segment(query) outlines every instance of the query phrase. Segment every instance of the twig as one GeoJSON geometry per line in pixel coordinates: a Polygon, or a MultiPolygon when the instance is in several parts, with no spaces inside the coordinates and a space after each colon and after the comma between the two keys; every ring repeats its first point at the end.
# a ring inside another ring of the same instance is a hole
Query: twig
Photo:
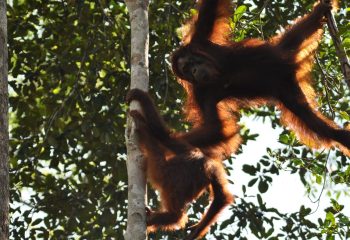
{"type": "Polygon", "coordinates": [[[330,151],[328,151],[327,158],[325,162],[324,169],[324,173],[323,178],[324,178],[321,191],[318,197],[315,201],[311,199],[312,198],[308,195],[309,200],[313,203],[317,203],[317,206],[315,210],[309,214],[307,215],[311,215],[315,213],[318,209],[320,204],[320,200],[325,189],[326,182],[327,178],[327,166],[330,154],[330,151]]]}
{"type": "Polygon", "coordinates": [[[333,119],[335,118],[335,113],[333,108],[330,102],[329,89],[328,83],[327,80],[327,76],[324,69],[323,69],[319,59],[316,55],[316,61],[321,71],[322,78],[324,85],[325,92],[326,94],[326,98],[327,104],[329,108],[333,119]]]}

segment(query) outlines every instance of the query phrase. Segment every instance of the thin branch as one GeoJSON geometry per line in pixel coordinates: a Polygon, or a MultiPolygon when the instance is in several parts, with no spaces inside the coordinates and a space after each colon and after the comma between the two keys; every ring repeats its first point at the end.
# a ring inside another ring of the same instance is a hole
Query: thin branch
{"type": "Polygon", "coordinates": [[[330,152],[331,151],[328,151],[327,158],[325,162],[324,169],[324,177],[323,175],[324,180],[323,182],[321,191],[318,198],[314,201],[315,200],[312,200],[310,196],[308,196],[309,200],[313,203],[317,203],[317,206],[315,210],[308,215],[310,215],[314,214],[319,209],[320,201],[320,200],[322,196],[324,191],[327,178],[327,165],[329,160],[330,152]]]}
{"type": "Polygon", "coordinates": [[[345,81],[349,88],[350,88],[350,63],[345,50],[342,44],[342,43],[341,39],[339,35],[339,31],[333,14],[330,10],[326,15],[327,19],[327,23],[331,37],[332,37],[336,51],[336,53],[339,59],[341,65],[341,69],[344,76],[345,81]]]}
{"type": "Polygon", "coordinates": [[[324,87],[326,94],[326,98],[327,104],[329,108],[333,119],[335,118],[335,113],[333,108],[330,102],[329,89],[328,83],[327,81],[327,77],[325,72],[321,65],[319,58],[316,55],[316,61],[321,71],[322,79],[324,87]]]}

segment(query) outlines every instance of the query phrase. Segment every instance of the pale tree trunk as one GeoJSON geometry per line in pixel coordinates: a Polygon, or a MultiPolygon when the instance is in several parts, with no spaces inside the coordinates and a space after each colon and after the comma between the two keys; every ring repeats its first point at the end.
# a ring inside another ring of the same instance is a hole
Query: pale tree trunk
{"type": "Polygon", "coordinates": [[[8,68],[7,64],[8,60],[7,49],[7,30],[6,7],[6,0],[0,0],[0,240],[5,240],[9,238],[9,179],[8,162],[9,156],[8,151],[9,149],[8,144],[9,140],[8,133],[8,91],[7,72],[8,68]]]}
{"type": "MultiPolygon", "coordinates": [[[[127,240],[143,240],[147,238],[146,229],[146,214],[145,209],[146,193],[145,161],[143,158],[137,143],[137,137],[135,134],[133,121],[128,116],[126,131],[127,161],[128,181],[128,216],[127,229],[124,237],[127,240]]],[[[147,91],[149,79],[148,64],[149,33],[148,16],[148,8],[149,0],[125,0],[129,13],[131,24],[131,88],[138,88],[147,91]]],[[[132,102],[130,106],[130,110],[141,110],[139,105],[135,102],[132,102]]]]}

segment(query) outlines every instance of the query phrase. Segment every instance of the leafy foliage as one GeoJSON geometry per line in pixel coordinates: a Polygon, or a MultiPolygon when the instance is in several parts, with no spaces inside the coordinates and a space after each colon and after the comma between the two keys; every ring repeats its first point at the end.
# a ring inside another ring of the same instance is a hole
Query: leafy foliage
{"type": "MultiPolygon", "coordinates": [[[[116,0],[87,1],[81,0],[49,1],[45,4],[37,0],[9,0],[8,8],[10,73],[11,141],[11,238],[16,239],[121,239],[126,226],[127,196],[127,182],[125,158],[124,133],[126,106],[124,99],[129,84],[130,40],[130,29],[128,15],[124,2],[116,0]]],[[[299,238],[320,237],[324,234],[331,240],[337,235],[344,239],[349,237],[349,218],[342,213],[342,206],[337,203],[338,192],[329,192],[334,198],[323,219],[313,223],[307,218],[311,211],[302,205],[297,213],[282,213],[276,208],[267,208],[262,196],[273,184],[274,176],[286,169],[298,174],[311,195],[314,185],[323,184],[326,177],[335,184],[349,184],[350,175],[349,160],[338,152],[327,153],[311,151],[299,144],[291,133],[284,131],[279,140],[286,147],[282,149],[268,149],[265,156],[255,165],[244,164],[243,171],[252,177],[244,188],[256,188],[260,193],[253,199],[244,194],[231,209],[231,217],[210,230],[217,239],[249,239],[250,233],[260,239],[299,238]],[[326,173],[328,158],[336,165],[336,170],[326,173]],[[309,174],[315,178],[315,182],[310,181],[309,174]]],[[[167,121],[176,130],[188,129],[189,125],[181,122],[181,107],[184,96],[183,92],[170,71],[168,61],[169,55],[179,42],[176,30],[188,15],[193,1],[150,1],[150,73],[151,91],[167,121]]],[[[232,26],[235,30],[234,39],[239,40],[249,37],[267,38],[312,6],[312,0],[290,1],[240,1],[232,20],[232,26]]],[[[319,99],[325,113],[336,118],[339,123],[345,124],[349,119],[349,95],[339,70],[339,64],[330,38],[326,37],[319,51],[315,74],[319,99]]],[[[350,14],[344,3],[337,17],[345,48],[350,46],[350,22],[345,20],[350,14]]],[[[245,110],[242,114],[271,119],[273,128],[278,126],[278,115],[271,106],[258,109],[245,110]]],[[[204,196],[191,207],[189,217],[194,223],[208,203],[208,198],[204,196]]],[[[150,236],[156,240],[166,235],[169,240],[185,236],[185,231],[170,233],[157,233],[150,236]]],[[[257,137],[248,130],[241,128],[245,143],[257,137]]],[[[150,205],[156,206],[157,195],[150,190],[149,199],[150,205]]],[[[228,160],[227,169],[232,169],[233,158],[228,160]]]]}

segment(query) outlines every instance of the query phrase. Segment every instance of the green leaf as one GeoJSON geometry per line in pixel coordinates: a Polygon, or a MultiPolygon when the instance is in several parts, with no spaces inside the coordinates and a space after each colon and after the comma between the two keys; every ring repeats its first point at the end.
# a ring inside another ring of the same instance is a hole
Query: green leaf
{"type": "Polygon", "coordinates": [[[330,221],[332,224],[333,225],[337,224],[336,223],[336,221],[333,213],[329,212],[327,212],[326,217],[326,219],[330,221]]]}
{"type": "Polygon", "coordinates": [[[245,5],[242,5],[238,6],[234,14],[234,22],[236,22],[240,20],[245,12],[246,12],[247,8],[245,5]]]}
{"type": "Polygon", "coordinates": [[[258,178],[254,178],[248,182],[248,186],[251,187],[257,182],[258,178]]]}
{"type": "Polygon", "coordinates": [[[260,180],[258,187],[260,193],[264,193],[268,190],[268,186],[269,187],[267,182],[264,180],[260,180]]]}
{"type": "Polygon", "coordinates": [[[33,226],[40,224],[42,221],[43,220],[39,218],[35,220],[30,224],[33,226]]]}
{"type": "Polygon", "coordinates": [[[250,175],[255,176],[256,172],[256,168],[255,167],[250,165],[244,164],[242,168],[242,170],[246,173],[250,175]]]}

